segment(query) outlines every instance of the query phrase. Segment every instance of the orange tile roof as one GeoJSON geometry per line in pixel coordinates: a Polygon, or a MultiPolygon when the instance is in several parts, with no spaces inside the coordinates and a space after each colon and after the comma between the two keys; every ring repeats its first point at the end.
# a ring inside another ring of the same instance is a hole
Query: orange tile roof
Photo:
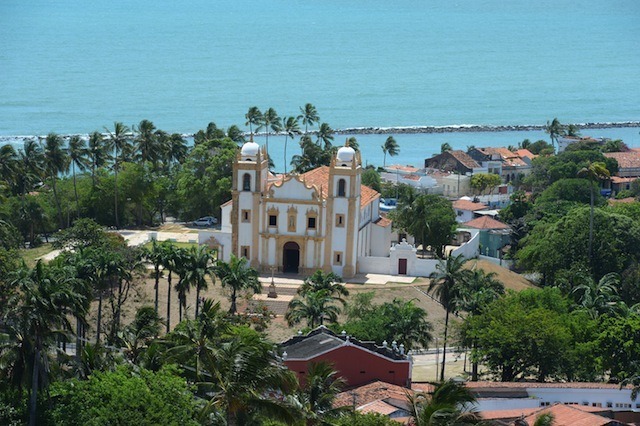
{"type": "Polygon", "coordinates": [[[528,424],[534,424],[540,414],[551,413],[554,418],[553,424],[556,426],[603,426],[613,424],[621,424],[612,419],[608,418],[581,410],[578,406],[559,404],[539,410],[531,414],[525,418],[528,424]]]}
{"type": "Polygon", "coordinates": [[[528,158],[532,159],[538,157],[538,156],[534,154],[530,151],[527,149],[519,149],[514,152],[521,158],[528,158]]]}
{"type": "Polygon", "coordinates": [[[509,225],[503,223],[488,216],[481,216],[483,217],[476,218],[463,224],[465,226],[472,227],[478,229],[510,229],[509,225]]]}
{"type": "Polygon", "coordinates": [[[453,208],[455,209],[472,211],[483,210],[488,208],[489,207],[481,203],[477,203],[467,200],[457,200],[453,202],[453,208]]]}
{"type": "Polygon", "coordinates": [[[412,173],[417,172],[419,169],[413,166],[408,166],[410,165],[405,166],[401,165],[391,165],[386,167],[386,169],[402,171],[412,173]]]}
{"type": "Polygon", "coordinates": [[[640,168],[640,151],[632,150],[628,152],[619,152],[605,153],[603,154],[605,157],[615,159],[618,163],[620,169],[636,168],[640,168]]]}
{"type": "MultiPolygon", "coordinates": [[[[490,410],[479,412],[483,419],[488,420],[498,420],[502,419],[504,420],[520,418],[522,416],[529,416],[546,408],[536,407],[533,408],[522,408],[512,409],[494,410],[490,410]]],[[[611,411],[609,408],[576,405],[572,405],[570,406],[581,411],[593,413],[602,413],[611,411]]]]}
{"type": "Polygon", "coordinates": [[[611,176],[610,178],[611,182],[615,184],[624,183],[629,183],[635,181],[633,180],[637,180],[637,178],[627,177],[611,176]]]}
{"type": "Polygon", "coordinates": [[[351,390],[339,393],[336,397],[334,404],[335,407],[348,406],[361,406],[376,401],[391,398],[405,400],[408,393],[412,393],[411,389],[381,381],[374,381],[374,382],[355,388],[351,390]]]}
{"type": "MultiPolygon", "coordinates": [[[[301,179],[308,185],[315,186],[323,195],[326,199],[329,187],[329,166],[322,166],[300,175],[301,179]]],[[[378,192],[364,185],[361,185],[361,207],[364,207],[380,196],[378,192]]]]}
{"type": "Polygon", "coordinates": [[[517,157],[517,154],[504,147],[487,147],[485,148],[477,148],[477,150],[486,155],[499,155],[503,159],[508,159],[512,158],[517,157]]]}
{"type": "Polygon", "coordinates": [[[381,400],[377,400],[359,407],[357,410],[363,413],[377,413],[383,415],[389,415],[399,410],[398,408],[381,400]]]}
{"type": "Polygon", "coordinates": [[[374,222],[372,222],[376,225],[383,227],[387,227],[391,225],[392,223],[392,222],[389,218],[381,216],[374,222]]]}

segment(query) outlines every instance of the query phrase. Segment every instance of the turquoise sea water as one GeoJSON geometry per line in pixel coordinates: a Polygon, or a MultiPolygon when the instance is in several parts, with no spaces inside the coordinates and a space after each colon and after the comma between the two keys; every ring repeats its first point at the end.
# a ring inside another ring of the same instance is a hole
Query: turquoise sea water
{"type": "MultiPolygon", "coordinates": [[[[160,128],[172,132],[193,132],[213,120],[220,125],[244,124],[244,113],[252,104],[264,109],[272,106],[282,115],[297,114],[299,106],[312,101],[323,119],[335,127],[476,124],[540,124],[556,116],[563,122],[597,122],[640,120],[640,4],[637,0],[537,0],[457,0],[338,1],[334,0],[196,0],[181,2],[164,0],[108,1],[1,0],[0,9],[0,136],[48,133],[87,133],[120,120],[130,125],[148,117],[160,128]]],[[[435,143],[447,137],[409,138],[416,143],[435,143]]],[[[638,134],[630,129],[629,139],[638,134]]]]}

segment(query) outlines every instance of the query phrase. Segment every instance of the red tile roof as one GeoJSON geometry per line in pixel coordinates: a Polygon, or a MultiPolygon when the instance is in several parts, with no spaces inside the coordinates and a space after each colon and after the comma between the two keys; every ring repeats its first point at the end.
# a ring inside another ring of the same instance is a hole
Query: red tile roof
{"type": "Polygon", "coordinates": [[[399,410],[398,408],[381,400],[376,400],[376,401],[366,404],[362,406],[358,407],[358,411],[365,413],[376,413],[387,416],[399,410]]]}
{"type": "MultiPolygon", "coordinates": [[[[490,410],[479,412],[484,420],[497,420],[501,419],[505,420],[519,418],[522,416],[529,416],[546,408],[535,407],[533,408],[522,408],[514,409],[494,410],[490,410]]],[[[605,413],[611,411],[609,408],[576,405],[572,405],[570,406],[581,411],[593,413],[605,413]]]]}
{"type": "Polygon", "coordinates": [[[471,211],[483,210],[488,208],[489,207],[481,203],[475,203],[471,201],[467,200],[457,200],[453,202],[453,208],[455,209],[471,211]]]}
{"type": "MultiPolygon", "coordinates": [[[[323,193],[323,197],[327,197],[329,186],[329,166],[322,166],[300,175],[301,179],[308,185],[314,186],[323,193]]],[[[364,207],[380,196],[378,192],[364,185],[361,185],[361,207],[364,207]]]]}
{"type": "Polygon", "coordinates": [[[521,158],[528,158],[532,159],[538,157],[538,156],[534,154],[530,151],[527,149],[519,149],[514,152],[521,158]]]}
{"type": "Polygon", "coordinates": [[[474,219],[463,224],[465,226],[474,228],[479,229],[510,229],[509,225],[503,223],[488,216],[483,216],[474,219]]]}
{"type": "Polygon", "coordinates": [[[375,222],[372,222],[376,225],[383,227],[387,227],[391,225],[392,223],[392,221],[386,217],[382,217],[381,215],[375,222]]]}
{"type": "Polygon", "coordinates": [[[611,182],[615,184],[624,183],[628,183],[633,182],[633,181],[638,179],[639,178],[627,177],[611,176],[610,178],[611,182]]]}
{"type": "Polygon", "coordinates": [[[485,155],[493,156],[491,155],[499,155],[502,159],[506,159],[513,158],[517,157],[517,154],[504,147],[487,147],[485,148],[478,148],[476,149],[485,155]]]}
{"type": "Polygon", "coordinates": [[[579,406],[557,404],[540,410],[539,410],[531,414],[525,418],[528,424],[534,424],[537,418],[542,414],[548,413],[552,414],[554,419],[553,424],[556,426],[603,426],[613,424],[621,424],[615,420],[581,410],[579,406]]]}
{"type": "Polygon", "coordinates": [[[361,386],[348,391],[342,392],[337,395],[334,403],[334,407],[351,406],[355,405],[357,407],[376,401],[391,398],[402,400],[406,399],[407,394],[413,393],[411,390],[406,388],[381,381],[377,381],[361,386]]]}
{"type": "Polygon", "coordinates": [[[447,152],[466,167],[470,169],[481,167],[476,161],[465,152],[460,150],[453,150],[447,152]]]}
{"type": "Polygon", "coordinates": [[[419,169],[413,166],[408,166],[410,165],[405,166],[401,165],[391,165],[386,167],[386,169],[392,170],[396,170],[410,173],[414,173],[418,171],[419,169]]]}
{"type": "Polygon", "coordinates": [[[628,152],[619,152],[605,153],[603,154],[605,157],[615,159],[618,163],[620,169],[640,168],[640,151],[632,150],[628,152]]]}

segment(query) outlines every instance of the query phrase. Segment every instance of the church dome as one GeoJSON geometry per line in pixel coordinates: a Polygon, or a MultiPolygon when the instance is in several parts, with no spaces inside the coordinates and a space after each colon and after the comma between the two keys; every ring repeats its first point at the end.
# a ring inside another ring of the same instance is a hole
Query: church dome
{"type": "Polygon", "coordinates": [[[260,146],[256,143],[252,141],[251,141],[244,143],[241,149],[241,156],[247,156],[254,157],[258,154],[260,146]]]}
{"type": "Polygon", "coordinates": [[[353,161],[355,155],[355,151],[352,147],[344,146],[339,149],[337,153],[337,160],[340,162],[349,162],[353,161]]]}

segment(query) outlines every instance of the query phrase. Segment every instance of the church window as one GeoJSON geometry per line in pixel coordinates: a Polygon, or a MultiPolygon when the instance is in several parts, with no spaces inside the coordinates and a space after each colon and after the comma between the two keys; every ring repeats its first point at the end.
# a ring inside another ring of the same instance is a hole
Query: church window
{"type": "Polygon", "coordinates": [[[307,228],[310,229],[316,229],[316,217],[308,217],[308,224],[307,228]]]}
{"type": "Polygon", "coordinates": [[[276,227],[277,225],[277,215],[269,215],[269,226],[272,227],[276,227]]]}
{"type": "Polygon", "coordinates": [[[243,191],[251,191],[251,177],[249,173],[245,173],[243,176],[243,191]]]}
{"type": "Polygon", "coordinates": [[[345,179],[340,179],[338,182],[338,196],[341,197],[345,197],[346,195],[346,183],[345,179]]]}
{"type": "Polygon", "coordinates": [[[241,218],[242,222],[250,222],[250,210],[242,210],[241,213],[241,218]]]}
{"type": "Polygon", "coordinates": [[[249,259],[250,255],[250,247],[248,246],[241,246],[241,256],[245,258],[249,259]]]}
{"type": "Polygon", "coordinates": [[[342,265],[342,252],[334,252],[334,265],[342,265]]]}
{"type": "Polygon", "coordinates": [[[336,217],[336,227],[344,227],[344,221],[345,223],[344,215],[342,214],[337,214],[336,217]]]}

